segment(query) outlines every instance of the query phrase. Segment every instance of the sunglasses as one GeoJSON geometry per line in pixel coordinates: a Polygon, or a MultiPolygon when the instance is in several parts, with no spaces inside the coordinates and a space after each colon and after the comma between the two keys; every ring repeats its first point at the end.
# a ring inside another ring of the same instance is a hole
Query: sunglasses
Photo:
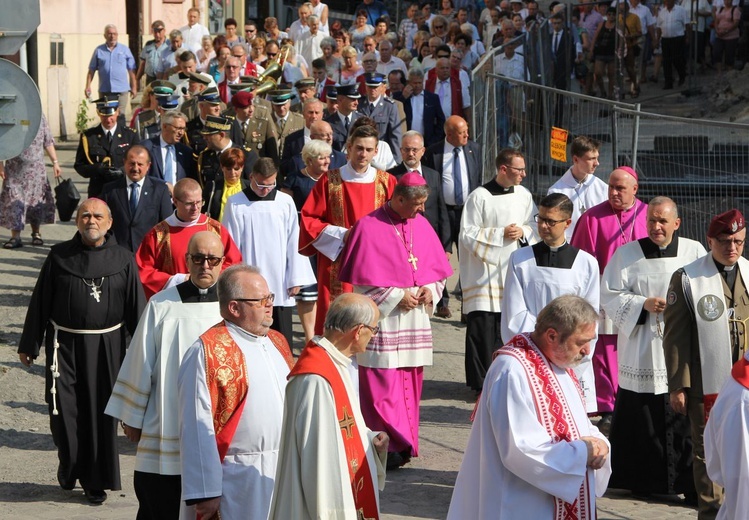
{"type": "Polygon", "coordinates": [[[266,55],[271,58],[277,56],[277,53],[273,53],[267,52],[266,55]]]}
{"type": "Polygon", "coordinates": [[[199,254],[188,254],[193,264],[202,266],[206,261],[210,267],[216,267],[223,259],[223,257],[210,256],[199,254]]]}

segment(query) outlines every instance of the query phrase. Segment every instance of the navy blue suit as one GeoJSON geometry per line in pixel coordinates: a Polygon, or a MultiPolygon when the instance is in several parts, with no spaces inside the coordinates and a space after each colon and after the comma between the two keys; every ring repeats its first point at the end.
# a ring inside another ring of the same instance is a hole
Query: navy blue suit
{"type": "Polygon", "coordinates": [[[287,161],[293,157],[300,155],[305,144],[304,137],[304,128],[303,128],[290,134],[285,138],[283,152],[280,161],[282,163],[287,161]]]}
{"type": "MultiPolygon", "coordinates": [[[[196,162],[192,148],[180,142],[174,144],[177,165],[176,180],[178,181],[186,177],[198,180],[196,162]]],[[[140,144],[148,150],[151,157],[151,166],[149,170],[148,175],[164,180],[164,167],[161,149],[160,135],[152,138],[144,140],[140,144]]]]}
{"type": "MultiPolygon", "coordinates": [[[[334,150],[345,151],[346,142],[348,137],[348,133],[345,128],[339,113],[335,113],[323,119],[330,124],[333,131],[333,143],[332,145],[334,150]]],[[[349,130],[358,117],[359,118],[361,114],[357,112],[352,112],[350,115],[350,121],[349,130]]]]}
{"type": "MultiPolygon", "coordinates": [[[[426,148],[445,138],[444,130],[445,118],[440,102],[439,96],[433,93],[423,90],[424,101],[423,118],[423,137],[426,148]]],[[[408,130],[412,130],[412,113],[411,98],[405,99],[401,93],[396,93],[393,98],[403,103],[407,126],[408,130]]]]}
{"type": "Polygon", "coordinates": [[[144,179],[139,195],[139,201],[135,215],[131,215],[126,176],[104,185],[101,196],[111,210],[113,219],[112,230],[118,244],[133,252],[137,251],[145,235],[157,224],[173,213],[173,209],[171,195],[165,182],[148,175],[144,179]]]}

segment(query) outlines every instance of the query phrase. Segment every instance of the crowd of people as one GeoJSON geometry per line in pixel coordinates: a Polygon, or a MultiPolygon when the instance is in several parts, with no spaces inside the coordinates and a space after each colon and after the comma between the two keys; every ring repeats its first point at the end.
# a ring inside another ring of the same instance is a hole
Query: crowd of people
{"type": "MultiPolygon", "coordinates": [[[[275,19],[245,25],[243,39],[229,19],[213,58],[196,10],[190,9],[187,26],[164,40],[164,23],[153,21],[154,39],[145,46],[138,68],[130,58],[98,65],[99,55],[119,48],[116,26],[106,26],[106,43],[95,52],[89,76],[99,75],[98,124],[82,133],[74,169],[89,181],[87,200],[78,208],[75,237],[52,247],[33,293],[18,352],[27,367],[45,349],[47,367],[45,392],[60,463],[57,476],[63,490],[81,485],[89,502],[100,503],[121,486],[116,439],[119,425],[138,446],[134,478],[140,518],[377,518],[386,469],[400,468],[419,455],[419,411],[425,366],[433,364],[432,318],[451,319],[447,281],[453,273],[451,255],[457,253],[461,321],[465,321],[465,383],[477,393],[475,420],[448,514],[449,518],[595,517],[595,500],[609,485],[641,495],[682,493],[699,508],[699,518],[716,518],[726,488],[723,516],[741,501],[735,458],[747,450],[706,419],[713,408],[739,437],[746,434],[718,396],[723,384],[747,385],[745,323],[749,313],[744,216],[734,209],[713,217],[707,235],[709,254],[700,243],[677,236],[680,220],[676,202],[662,195],[646,203],[637,198],[639,174],[627,165],[614,169],[606,182],[596,175],[600,142],[580,135],[571,142],[572,165],[537,204],[525,186],[526,164],[522,151],[507,147],[496,156],[494,177],[485,184],[481,146],[469,138],[467,70],[484,51],[478,46],[499,9],[491,5],[482,12],[444,0],[435,15],[429,3],[408,6],[409,17],[394,33],[379,0],[365,0],[350,31],[342,31],[319,0],[300,6],[298,19],[284,32],[275,19]],[[128,92],[135,93],[145,74],[145,102],[128,127],[124,122],[128,92]],[[293,344],[292,317],[296,309],[304,332],[304,345],[293,344]],[[175,67],[164,68],[158,49],[174,46],[175,67]]],[[[512,40],[530,16],[541,17],[536,2],[511,1],[512,12],[522,20],[499,39],[512,40]]],[[[41,132],[36,146],[53,155],[48,137],[41,132]]],[[[741,399],[735,387],[726,399],[741,399]]]]}

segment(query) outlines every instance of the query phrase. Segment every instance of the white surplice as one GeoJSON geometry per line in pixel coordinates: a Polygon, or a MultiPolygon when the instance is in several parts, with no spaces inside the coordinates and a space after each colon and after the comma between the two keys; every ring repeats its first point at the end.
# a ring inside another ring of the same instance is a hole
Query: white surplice
{"type": "Polygon", "coordinates": [[[298,252],[299,242],[298,214],[292,198],[286,193],[276,191],[273,199],[269,196],[262,200],[250,200],[244,192],[233,195],[227,201],[224,212],[223,224],[241,251],[244,264],[258,266],[270,289],[275,295],[275,305],[288,307],[295,306],[295,298],[288,296],[288,289],[310,285],[316,282],[309,260],[298,252]]]}
{"type": "MultiPolygon", "coordinates": [[[[280,444],[286,377],[289,371],[287,363],[268,337],[257,337],[227,321],[226,325],[231,336],[243,352],[249,388],[241,419],[223,462],[220,462],[216,442],[211,402],[206,380],[204,347],[200,340],[190,347],[184,357],[179,373],[180,450],[182,455],[182,500],[221,497],[220,511],[223,520],[266,520],[270,508],[280,444]]],[[[195,518],[195,506],[188,508],[182,518],[195,518]]]]}
{"type": "MultiPolygon", "coordinates": [[[[554,496],[570,502],[576,499],[586,477],[592,491],[587,510],[595,512],[595,497],[601,497],[605,491],[611,471],[609,457],[601,470],[593,470],[587,467],[587,448],[583,440],[553,442],[539,418],[526,371],[518,360],[509,355],[500,355],[493,362],[487,374],[462,464],[456,482],[447,518],[451,520],[483,520],[554,519],[554,496]]],[[[573,380],[566,371],[551,364],[552,369],[562,389],[580,436],[595,436],[608,444],[607,440],[588,419],[584,404],[573,380]]]]}
{"type": "Polygon", "coordinates": [[[580,183],[572,176],[571,168],[566,171],[564,175],[548,189],[548,194],[555,193],[561,193],[568,196],[573,204],[572,223],[565,231],[566,240],[570,241],[577,223],[582,213],[591,208],[607,200],[608,200],[608,187],[607,183],[592,174],[586,176],[580,183]]]}
{"type": "Polygon", "coordinates": [[[538,211],[528,190],[521,186],[514,186],[511,192],[496,195],[489,190],[502,189],[494,180],[472,191],[465,202],[460,225],[459,248],[460,280],[463,293],[463,313],[467,314],[474,311],[483,311],[499,313],[508,261],[510,254],[519,248],[517,240],[505,240],[504,235],[505,227],[514,224],[521,228],[525,239],[531,244],[537,241],[536,226],[533,222],[533,217],[538,211]]]}
{"type": "Polygon", "coordinates": [[[717,520],[730,520],[746,518],[749,513],[749,493],[747,493],[747,482],[749,482],[749,389],[737,382],[733,377],[729,377],[720,392],[707,422],[704,433],[706,465],[708,475],[713,482],[724,487],[725,494],[723,503],[717,515],[717,520]]]}
{"type": "MultiPolygon", "coordinates": [[[[501,332],[502,338],[509,339],[520,333],[534,331],[538,313],[552,300],[563,295],[572,294],[582,297],[596,309],[599,308],[600,289],[598,264],[594,257],[585,251],[578,250],[573,265],[568,268],[538,266],[534,253],[533,247],[525,247],[516,251],[510,256],[504,288],[504,296],[502,301],[501,332]]],[[[591,362],[595,340],[591,345],[591,351],[574,370],[584,391],[586,407],[589,413],[597,411],[594,374],[591,362]]]]}
{"type": "MultiPolygon", "coordinates": [[[[312,374],[294,376],[287,385],[281,448],[276,477],[276,484],[270,516],[271,520],[300,520],[324,518],[331,520],[356,520],[357,516],[349,475],[349,471],[332,389],[329,383],[320,376],[312,374]]],[[[378,489],[384,489],[386,454],[378,454],[371,443],[377,433],[368,429],[361,414],[358,395],[351,377],[352,359],[345,356],[323,337],[317,336],[312,340],[327,352],[343,381],[366,454],[379,506],[378,489]]]]}
{"type": "Polygon", "coordinates": [[[666,298],[671,275],[680,268],[705,255],[706,251],[700,242],[675,236],[671,246],[676,249],[676,255],[659,258],[645,258],[641,244],[643,240],[657,248],[648,238],[626,244],[618,248],[605,268],[601,281],[601,305],[617,330],[619,386],[629,391],[659,395],[668,392],[668,381],[663,348],[663,315],[648,312],[644,323],[638,323],[646,299],[650,297],[666,298]]]}
{"type": "Polygon", "coordinates": [[[136,457],[135,471],[166,475],[180,475],[179,427],[177,405],[177,378],[181,361],[190,345],[207,329],[221,321],[218,301],[183,303],[176,287],[171,287],[154,295],[149,301],[131,341],[107,406],[104,413],[119,419],[129,426],[142,430],[136,457]]]}

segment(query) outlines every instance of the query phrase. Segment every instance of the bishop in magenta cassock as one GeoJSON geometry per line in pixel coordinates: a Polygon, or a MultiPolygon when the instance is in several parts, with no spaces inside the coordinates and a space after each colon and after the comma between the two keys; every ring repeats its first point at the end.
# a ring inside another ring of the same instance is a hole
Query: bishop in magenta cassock
{"type": "Polygon", "coordinates": [[[301,211],[299,250],[305,256],[317,255],[318,300],[315,328],[315,334],[321,334],[327,310],[335,297],[344,292],[352,292],[352,286],[339,280],[340,256],[348,237],[348,232],[358,219],[383,205],[391,196],[397,180],[390,173],[371,167],[371,161],[376,154],[379,141],[377,131],[367,127],[361,127],[352,132],[347,145],[349,162],[340,169],[331,170],[316,183],[301,211]]]}
{"type": "Polygon", "coordinates": [[[426,218],[421,215],[429,190],[425,180],[418,172],[410,172],[400,179],[388,204],[363,217],[353,228],[343,254],[340,275],[342,281],[353,284],[356,291],[366,294],[377,304],[380,311],[380,329],[369,344],[365,352],[358,354],[360,395],[362,413],[369,428],[387,433],[390,438],[389,467],[398,467],[418,454],[419,408],[423,377],[423,367],[432,364],[432,338],[430,322],[434,301],[439,301],[446,279],[453,273],[438,237],[426,218]]]}
{"type": "MultiPolygon", "coordinates": [[[[609,178],[609,200],[591,208],[580,216],[570,244],[589,253],[597,259],[601,275],[617,248],[627,243],[647,237],[647,205],[635,197],[638,187],[637,173],[631,168],[625,166],[614,169],[609,178]]],[[[618,369],[616,347],[616,336],[612,321],[603,314],[598,329],[599,336],[593,354],[593,362],[598,410],[602,416],[601,430],[608,433],[618,385],[618,369]]]]}

